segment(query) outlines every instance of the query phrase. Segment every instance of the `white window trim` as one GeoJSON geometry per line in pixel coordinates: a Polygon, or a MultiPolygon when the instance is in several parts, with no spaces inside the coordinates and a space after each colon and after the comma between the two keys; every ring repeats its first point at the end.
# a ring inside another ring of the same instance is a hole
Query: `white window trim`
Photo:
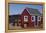
{"type": "Polygon", "coordinates": [[[38,16],[37,19],[37,21],[40,21],[41,21],[41,17],[42,16],[38,16]],[[40,20],[39,19],[39,17],[40,17],[40,20]]]}
{"type": "Polygon", "coordinates": [[[35,16],[31,16],[31,20],[34,21],[35,21],[35,16]],[[32,17],[34,17],[34,20],[32,20],[32,17]]]}
{"type": "Polygon", "coordinates": [[[25,16],[24,17],[24,22],[27,22],[28,20],[28,16],[25,16]],[[27,19],[25,19],[25,17],[27,17],[27,19]]]}

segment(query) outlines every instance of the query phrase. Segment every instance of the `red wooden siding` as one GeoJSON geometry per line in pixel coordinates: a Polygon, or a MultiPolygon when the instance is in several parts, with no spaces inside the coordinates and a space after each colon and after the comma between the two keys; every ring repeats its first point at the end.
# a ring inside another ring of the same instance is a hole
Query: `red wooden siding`
{"type": "Polygon", "coordinates": [[[24,28],[24,16],[28,16],[28,20],[27,25],[29,28],[31,25],[31,16],[27,11],[26,9],[25,9],[22,14],[21,17],[22,21],[21,24],[24,28]]]}

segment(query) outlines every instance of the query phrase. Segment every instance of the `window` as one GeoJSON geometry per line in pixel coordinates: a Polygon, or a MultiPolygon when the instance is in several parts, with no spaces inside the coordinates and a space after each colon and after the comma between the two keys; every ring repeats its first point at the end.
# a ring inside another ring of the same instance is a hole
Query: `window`
{"type": "Polygon", "coordinates": [[[31,17],[32,21],[35,21],[35,16],[33,16],[31,17]]]}
{"type": "Polygon", "coordinates": [[[39,15],[38,17],[38,21],[41,21],[41,17],[39,15]]]}
{"type": "Polygon", "coordinates": [[[24,21],[27,22],[28,20],[28,16],[24,16],[24,21]]]}

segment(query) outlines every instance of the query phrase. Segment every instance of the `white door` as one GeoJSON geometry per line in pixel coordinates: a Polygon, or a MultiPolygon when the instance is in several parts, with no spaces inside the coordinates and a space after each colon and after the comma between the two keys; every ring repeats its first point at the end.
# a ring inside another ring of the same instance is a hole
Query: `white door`
{"type": "Polygon", "coordinates": [[[19,23],[19,26],[21,26],[21,23],[19,23]]]}
{"type": "Polygon", "coordinates": [[[27,24],[24,24],[24,28],[27,28],[27,24]]]}

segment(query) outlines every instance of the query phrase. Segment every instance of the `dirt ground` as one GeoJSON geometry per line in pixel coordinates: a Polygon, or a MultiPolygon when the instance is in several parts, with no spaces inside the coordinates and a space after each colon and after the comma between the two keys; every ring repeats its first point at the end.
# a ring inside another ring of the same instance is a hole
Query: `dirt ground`
{"type": "MultiPolygon", "coordinates": [[[[17,26],[16,22],[14,27],[12,24],[13,23],[9,24],[9,30],[42,30],[42,28],[25,28],[27,27],[23,28],[21,26],[17,26]]],[[[26,25],[25,24],[25,26],[26,26],[26,25]]],[[[40,27],[41,27],[41,26],[40,25],[40,27]]]]}

